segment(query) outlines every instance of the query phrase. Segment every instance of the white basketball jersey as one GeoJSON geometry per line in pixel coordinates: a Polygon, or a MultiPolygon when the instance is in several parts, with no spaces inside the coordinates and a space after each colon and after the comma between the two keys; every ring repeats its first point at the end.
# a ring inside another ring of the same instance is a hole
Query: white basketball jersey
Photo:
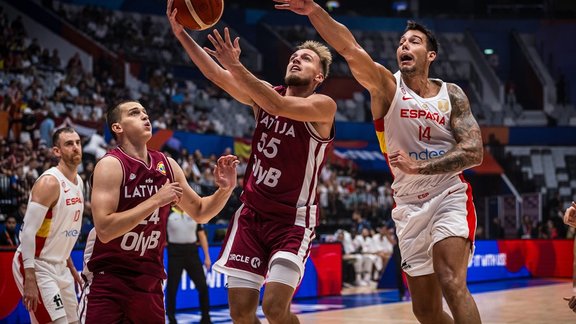
{"type": "MultiPolygon", "coordinates": [[[[36,234],[35,240],[36,242],[35,258],[57,263],[67,259],[77,240],[81,229],[84,206],[84,200],[83,191],[84,187],[82,178],[77,174],[77,184],[70,182],[56,167],[52,167],[44,172],[38,179],[44,176],[49,175],[54,176],[60,184],[60,191],[58,201],[53,207],[49,209],[40,228],[36,234]]],[[[21,246],[18,249],[20,252],[21,246]]]]}
{"type": "MultiPolygon", "coordinates": [[[[384,118],[383,126],[384,138],[378,128],[378,121],[375,121],[376,130],[380,141],[381,148],[384,154],[398,150],[403,150],[412,158],[418,160],[425,160],[441,156],[453,148],[456,143],[452,133],[450,124],[451,104],[446,84],[440,79],[430,79],[441,84],[440,92],[435,96],[430,98],[423,98],[407,87],[399,71],[394,74],[397,81],[396,92],[388,112],[384,118]]],[[[424,192],[458,175],[461,172],[454,172],[436,175],[406,174],[397,168],[391,166],[391,171],[394,177],[394,181],[392,187],[397,197],[424,192]]]]}

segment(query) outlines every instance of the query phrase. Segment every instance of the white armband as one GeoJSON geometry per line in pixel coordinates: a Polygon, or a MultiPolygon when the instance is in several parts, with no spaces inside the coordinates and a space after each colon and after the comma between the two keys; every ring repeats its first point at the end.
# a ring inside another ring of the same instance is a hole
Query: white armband
{"type": "Polygon", "coordinates": [[[33,201],[29,201],[24,219],[24,224],[20,233],[21,251],[25,270],[27,268],[34,268],[36,234],[42,225],[49,208],[33,201]]]}

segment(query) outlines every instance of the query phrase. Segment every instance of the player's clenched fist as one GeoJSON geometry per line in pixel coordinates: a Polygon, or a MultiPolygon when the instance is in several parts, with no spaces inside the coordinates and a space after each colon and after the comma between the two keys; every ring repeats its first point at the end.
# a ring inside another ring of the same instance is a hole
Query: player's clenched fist
{"type": "Polygon", "coordinates": [[[565,212],[564,217],[563,219],[565,224],[570,225],[568,226],[576,227],[576,203],[574,202],[573,201],[571,205],[565,212]]]}

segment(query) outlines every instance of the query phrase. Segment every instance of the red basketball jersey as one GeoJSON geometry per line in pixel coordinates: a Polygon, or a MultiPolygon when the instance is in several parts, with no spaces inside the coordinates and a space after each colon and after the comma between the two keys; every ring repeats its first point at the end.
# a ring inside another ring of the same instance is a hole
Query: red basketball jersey
{"type": "MultiPolygon", "coordinates": [[[[133,229],[125,234],[105,244],[96,238],[92,254],[88,263],[88,269],[94,273],[102,272],[125,273],[144,273],[164,279],[165,275],[163,260],[163,252],[166,242],[166,231],[167,221],[170,210],[170,204],[156,210],[133,229]]],[[[146,165],[143,161],[129,156],[120,148],[116,148],[105,155],[115,157],[121,163],[123,172],[123,182],[121,186],[117,213],[131,209],[152,196],[165,184],[167,179],[173,181],[174,177],[168,159],[160,152],[148,150],[150,164],[146,165]]]]}
{"type": "MultiPolygon", "coordinates": [[[[298,121],[284,117],[271,115],[259,108],[252,143],[252,153],[245,178],[245,184],[241,199],[246,205],[260,212],[267,217],[286,223],[306,227],[313,227],[317,226],[319,213],[317,191],[319,176],[326,160],[326,155],[333,141],[334,133],[333,128],[328,139],[323,139],[319,136],[311,123],[298,121]]],[[[277,87],[277,91],[284,94],[285,88],[277,87]]]]}

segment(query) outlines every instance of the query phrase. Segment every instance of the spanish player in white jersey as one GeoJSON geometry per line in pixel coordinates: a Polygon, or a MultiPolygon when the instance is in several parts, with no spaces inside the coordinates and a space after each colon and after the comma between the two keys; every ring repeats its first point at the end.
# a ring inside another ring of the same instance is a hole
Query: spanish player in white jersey
{"type": "Polygon", "coordinates": [[[32,188],[20,236],[21,241],[13,260],[13,274],[18,287],[23,296],[23,304],[30,313],[32,323],[78,323],[77,308],[78,304],[75,289],[75,282],[82,286],[82,280],[72,262],[70,255],[80,232],[84,207],[84,184],[76,169],[82,161],[82,152],[80,136],[73,128],[65,127],[54,132],[52,153],[59,159],[58,165],[47,170],[39,177],[32,188]]]}
{"type": "Polygon", "coordinates": [[[323,39],[345,58],[354,77],[370,94],[372,114],[381,149],[389,162],[394,179],[393,188],[396,205],[392,215],[396,224],[402,258],[402,266],[407,275],[415,315],[421,323],[480,323],[481,319],[475,302],[466,286],[467,264],[473,252],[476,217],[470,185],[462,178],[462,171],[480,164],[484,155],[480,129],[471,111],[469,102],[464,92],[457,85],[429,78],[429,70],[438,53],[438,44],[433,32],[410,20],[396,47],[396,56],[400,71],[395,74],[374,60],[357,42],[348,28],[334,20],[321,6],[311,0],[275,0],[277,9],[288,10],[307,16],[323,39]],[[453,318],[442,309],[442,296],[446,299],[453,318]]]}

